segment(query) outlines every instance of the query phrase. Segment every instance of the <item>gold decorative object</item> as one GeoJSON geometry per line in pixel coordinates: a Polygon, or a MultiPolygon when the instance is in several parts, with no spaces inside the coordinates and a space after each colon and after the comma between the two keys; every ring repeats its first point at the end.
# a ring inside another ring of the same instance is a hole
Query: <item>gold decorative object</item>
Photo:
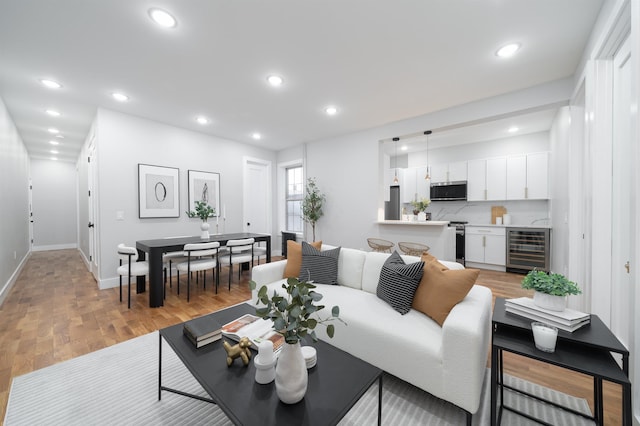
{"type": "Polygon", "coordinates": [[[226,359],[228,367],[232,364],[234,360],[238,357],[242,359],[244,366],[247,366],[251,357],[251,353],[250,349],[251,343],[247,337],[242,337],[238,344],[231,345],[226,341],[223,342],[223,345],[227,353],[227,357],[226,359]]]}

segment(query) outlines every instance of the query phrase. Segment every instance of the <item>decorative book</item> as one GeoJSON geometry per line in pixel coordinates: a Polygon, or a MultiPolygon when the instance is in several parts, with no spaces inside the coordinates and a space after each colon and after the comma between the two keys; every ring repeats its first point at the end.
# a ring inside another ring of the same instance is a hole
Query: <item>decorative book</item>
{"type": "Polygon", "coordinates": [[[272,328],[273,324],[272,320],[265,320],[257,316],[249,314],[246,314],[222,326],[222,334],[225,336],[237,341],[246,336],[251,342],[251,346],[254,350],[258,350],[259,343],[265,340],[270,340],[273,344],[275,352],[278,352],[285,341],[284,336],[278,333],[272,328]]]}
{"type": "Polygon", "coordinates": [[[211,315],[207,315],[190,320],[184,323],[183,328],[183,333],[198,348],[221,339],[222,335],[221,327],[218,321],[211,315]]]}
{"type": "Polygon", "coordinates": [[[572,332],[585,325],[590,323],[590,314],[567,308],[563,311],[554,311],[541,308],[535,304],[532,298],[522,297],[521,298],[507,299],[505,303],[505,308],[506,312],[518,315],[532,320],[539,321],[552,325],[564,331],[572,332]]]}

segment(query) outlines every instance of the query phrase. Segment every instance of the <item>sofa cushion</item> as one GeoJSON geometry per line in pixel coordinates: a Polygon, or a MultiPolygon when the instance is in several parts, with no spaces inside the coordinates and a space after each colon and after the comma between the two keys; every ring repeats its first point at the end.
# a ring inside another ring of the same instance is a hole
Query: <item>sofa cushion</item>
{"type": "MultiPolygon", "coordinates": [[[[301,244],[294,241],[289,240],[287,243],[287,261],[283,275],[283,278],[298,278],[300,274],[300,270],[302,262],[302,257],[301,244]]],[[[317,241],[310,244],[317,249],[320,249],[322,245],[322,241],[317,241]]]]}
{"type": "Polygon", "coordinates": [[[412,305],[413,308],[425,314],[442,326],[448,315],[455,305],[462,301],[473,286],[479,274],[479,270],[475,269],[450,270],[446,267],[437,261],[432,261],[425,264],[423,276],[415,293],[412,305]]]}
{"type": "Polygon", "coordinates": [[[340,252],[340,246],[334,249],[322,251],[303,241],[302,244],[302,263],[300,271],[300,279],[317,283],[337,285],[338,271],[338,260],[340,252]]]}
{"type": "Polygon", "coordinates": [[[409,264],[406,264],[396,250],[385,262],[381,270],[378,287],[376,293],[378,297],[391,305],[395,310],[403,315],[409,312],[415,293],[423,274],[424,262],[421,261],[409,264]]]}
{"type": "Polygon", "coordinates": [[[362,289],[362,278],[366,255],[365,251],[349,248],[341,248],[338,263],[338,284],[344,286],[350,287],[358,290],[362,289]]]}

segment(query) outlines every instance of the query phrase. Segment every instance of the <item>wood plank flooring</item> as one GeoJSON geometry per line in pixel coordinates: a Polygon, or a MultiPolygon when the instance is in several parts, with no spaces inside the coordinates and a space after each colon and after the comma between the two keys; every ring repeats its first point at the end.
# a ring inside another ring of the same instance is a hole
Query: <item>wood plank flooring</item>
{"type": "MultiPolygon", "coordinates": [[[[231,291],[227,290],[227,273],[222,271],[219,293],[214,294],[210,281],[204,291],[201,282],[196,286],[192,281],[191,302],[186,303],[186,279],[182,276],[181,295],[177,296],[175,279],[162,308],[148,308],[148,294],[135,294],[135,285],[132,286],[132,309],[127,309],[125,292],[123,303],[119,302],[118,288],[99,290],[93,277],[87,270],[77,250],[57,250],[59,251],[34,252],[26,264],[13,288],[0,309],[0,421],[4,418],[12,378],[48,366],[178,323],[200,316],[249,299],[250,291],[248,287],[249,273],[245,271],[240,282],[234,272],[231,291]]],[[[587,399],[593,409],[592,380],[586,376],[510,354],[505,354],[505,372],[560,391],[587,399]]],[[[521,275],[482,270],[477,282],[492,289],[494,297],[529,297],[530,293],[520,288],[521,275]]],[[[604,392],[606,425],[620,425],[621,409],[620,386],[606,382],[604,392]]]]}

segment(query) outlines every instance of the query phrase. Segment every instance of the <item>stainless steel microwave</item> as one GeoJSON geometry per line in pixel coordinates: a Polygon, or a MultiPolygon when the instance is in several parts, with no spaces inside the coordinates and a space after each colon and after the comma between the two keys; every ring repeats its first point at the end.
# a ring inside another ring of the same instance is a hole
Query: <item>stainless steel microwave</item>
{"type": "Polygon", "coordinates": [[[467,200],[467,181],[457,181],[453,182],[432,183],[430,189],[430,199],[433,201],[448,201],[467,200]]]}

